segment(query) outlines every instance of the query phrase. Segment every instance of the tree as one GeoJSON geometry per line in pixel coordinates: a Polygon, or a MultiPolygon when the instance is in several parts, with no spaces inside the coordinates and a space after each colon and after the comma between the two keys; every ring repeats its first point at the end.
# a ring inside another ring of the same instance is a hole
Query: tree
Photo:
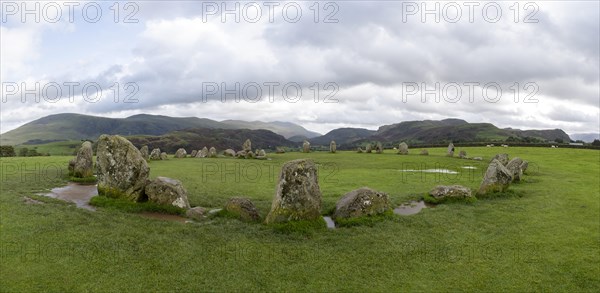
{"type": "Polygon", "coordinates": [[[600,141],[599,139],[595,139],[592,143],[593,146],[600,146],[600,141]]]}
{"type": "Polygon", "coordinates": [[[554,141],[557,143],[563,143],[564,142],[562,138],[556,138],[554,141]]]}
{"type": "Polygon", "coordinates": [[[26,157],[28,153],[28,148],[24,147],[25,148],[21,148],[19,151],[19,156],[22,157],[26,157]]]}
{"type": "Polygon", "coordinates": [[[7,145],[3,145],[5,146],[0,146],[0,157],[12,157],[16,156],[16,154],[13,146],[7,145]]]}

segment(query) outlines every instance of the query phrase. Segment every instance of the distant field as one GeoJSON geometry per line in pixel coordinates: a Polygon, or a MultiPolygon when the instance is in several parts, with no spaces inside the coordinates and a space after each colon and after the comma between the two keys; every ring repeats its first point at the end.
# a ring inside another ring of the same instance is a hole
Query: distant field
{"type": "Polygon", "coordinates": [[[464,291],[541,291],[596,292],[600,290],[600,151],[591,150],[521,147],[499,148],[472,147],[464,149],[470,157],[483,156],[483,162],[445,157],[445,148],[429,148],[430,156],[420,156],[416,148],[407,156],[395,155],[391,149],[380,155],[345,152],[330,154],[325,152],[270,154],[271,161],[229,159],[174,159],[150,162],[151,177],[165,176],[181,180],[186,188],[192,206],[221,207],[230,196],[245,196],[252,199],[264,217],[269,211],[280,167],[284,162],[298,158],[311,158],[318,164],[324,214],[329,213],[341,195],[351,190],[364,186],[387,192],[395,205],[418,198],[437,184],[461,184],[474,189],[478,187],[490,157],[502,151],[531,162],[523,183],[514,184],[503,197],[481,199],[472,204],[446,204],[426,209],[413,216],[396,216],[391,220],[366,226],[317,231],[311,234],[283,234],[261,224],[249,224],[230,219],[218,218],[198,224],[185,224],[146,219],[134,214],[111,210],[87,211],[62,202],[33,195],[66,184],[66,166],[71,156],[19,158],[1,158],[0,227],[0,291],[185,291],[464,291]],[[400,172],[409,170],[450,169],[459,174],[400,172]],[[23,196],[30,196],[46,204],[24,204],[23,196]]]}

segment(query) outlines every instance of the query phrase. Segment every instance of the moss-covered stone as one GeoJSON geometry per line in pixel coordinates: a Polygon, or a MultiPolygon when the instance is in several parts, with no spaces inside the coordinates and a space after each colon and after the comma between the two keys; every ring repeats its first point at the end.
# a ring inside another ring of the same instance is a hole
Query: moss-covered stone
{"type": "Polygon", "coordinates": [[[278,223],[292,221],[309,220],[313,220],[321,218],[321,193],[318,182],[317,168],[313,161],[306,159],[300,159],[285,163],[281,170],[275,195],[272,204],[271,210],[266,219],[265,223],[278,223]]]}
{"type": "Polygon", "coordinates": [[[387,211],[391,210],[391,206],[389,196],[385,193],[373,190],[367,187],[364,187],[359,189],[351,191],[346,194],[337,202],[335,211],[332,217],[336,220],[346,218],[355,218],[367,216],[371,216],[384,213],[387,211]]]}
{"type": "Polygon", "coordinates": [[[236,197],[228,200],[224,207],[223,212],[227,214],[227,216],[234,218],[239,219],[243,221],[250,222],[260,221],[260,216],[258,211],[254,204],[247,198],[236,197]]]}

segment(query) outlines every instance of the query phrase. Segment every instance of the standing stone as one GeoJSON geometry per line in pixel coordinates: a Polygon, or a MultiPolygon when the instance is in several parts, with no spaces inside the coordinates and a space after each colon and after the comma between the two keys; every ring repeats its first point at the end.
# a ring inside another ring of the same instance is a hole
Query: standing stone
{"type": "Polygon", "coordinates": [[[171,205],[186,209],[190,208],[189,202],[187,196],[187,192],[180,181],[165,177],[158,177],[149,182],[145,187],[145,193],[148,198],[148,201],[159,204],[166,205],[171,205]]]}
{"type": "Polygon", "coordinates": [[[511,173],[513,177],[513,182],[518,181],[520,181],[523,174],[523,171],[521,167],[523,163],[523,160],[518,157],[514,157],[516,158],[511,159],[507,165],[506,166],[506,167],[511,173]]]}
{"type": "Polygon", "coordinates": [[[378,154],[382,154],[383,152],[383,147],[381,143],[382,142],[377,142],[375,148],[376,153],[378,154]]]}
{"type": "Polygon", "coordinates": [[[161,152],[159,148],[154,148],[150,154],[149,160],[159,160],[161,159],[160,154],[161,156],[161,152]]]}
{"type": "Polygon", "coordinates": [[[250,222],[259,221],[260,219],[259,213],[257,209],[253,203],[249,199],[245,198],[236,197],[228,200],[223,209],[225,211],[230,215],[243,221],[250,222]]]}
{"type": "Polygon", "coordinates": [[[195,158],[198,152],[197,150],[192,150],[191,155],[189,155],[193,158],[195,158]]]}
{"type": "Polygon", "coordinates": [[[135,201],[140,200],[143,196],[144,189],[149,173],[149,168],[146,160],[142,157],[140,152],[133,144],[123,137],[116,135],[112,136],[108,135],[102,135],[98,140],[96,165],[97,171],[98,187],[98,194],[113,197],[120,197],[135,201]]]}
{"type": "Polygon", "coordinates": [[[242,147],[242,151],[243,150],[247,152],[251,151],[252,149],[251,143],[250,139],[248,139],[243,143],[242,147]]]}
{"type": "Polygon", "coordinates": [[[420,155],[429,155],[429,153],[427,149],[423,149],[420,151],[420,155]]]}
{"type": "Polygon", "coordinates": [[[321,218],[320,212],[321,208],[321,193],[318,182],[317,172],[317,168],[315,164],[312,160],[302,159],[287,162],[283,166],[279,175],[279,180],[274,198],[272,204],[271,210],[266,219],[265,223],[275,223],[302,220],[315,220],[321,218]]]}
{"type": "Polygon", "coordinates": [[[441,203],[448,200],[453,200],[457,199],[466,200],[472,200],[473,198],[472,194],[471,189],[460,185],[453,185],[449,186],[439,185],[430,191],[429,190],[429,195],[435,199],[435,203],[441,203]]]}
{"type": "Polygon", "coordinates": [[[168,156],[166,152],[162,152],[160,155],[160,160],[168,160],[168,156]]]}
{"type": "Polygon", "coordinates": [[[71,159],[68,164],[68,172],[69,176],[73,176],[74,174],[74,169],[76,162],[76,157],[75,157],[71,159]]]}
{"type": "Polygon", "coordinates": [[[236,157],[239,158],[244,158],[245,160],[247,153],[247,152],[243,150],[240,151],[239,150],[236,154],[236,157]]]}
{"type": "Polygon", "coordinates": [[[370,142],[369,144],[367,144],[365,151],[365,153],[371,153],[372,151],[372,146],[370,142]]]}
{"type": "Polygon", "coordinates": [[[88,141],[84,142],[79,150],[75,159],[75,163],[73,167],[73,176],[75,177],[82,178],[89,177],[93,176],[93,157],[92,144],[88,141]]]}
{"type": "Polygon", "coordinates": [[[263,159],[261,160],[267,159],[266,155],[266,151],[265,153],[264,149],[260,149],[257,154],[256,159],[263,159]]]}
{"type": "Polygon", "coordinates": [[[464,159],[468,158],[467,157],[467,155],[466,151],[462,150],[459,152],[459,158],[464,159]]]}
{"type": "Polygon", "coordinates": [[[333,215],[334,219],[343,218],[353,218],[367,216],[371,216],[384,213],[389,210],[391,210],[391,206],[389,196],[385,193],[373,190],[367,187],[364,187],[345,194],[336,204],[336,209],[333,215]]]}
{"type": "Polygon", "coordinates": [[[200,150],[198,152],[196,155],[196,158],[206,158],[208,155],[208,150],[206,146],[204,147],[200,150]]]}
{"type": "Polygon", "coordinates": [[[148,146],[145,145],[141,147],[140,151],[142,156],[145,160],[149,160],[149,151],[148,146]]]}
{"type": "Polygon", "coordinates": [[[447,156],[452,157],[453,157],[455,149],[453,144],[452,142],[448,145],[447,152],[447,156]]]}
{"type": "Polygon", "coordinates": [[[174,157],[177,158],[185,158],[187,154],[186,150],[182,148],[179,148],[176,152],[174,157]]]}
{"type": "Polygon", "coordinates": [[[217,156],[217,152],[215,148],[213,147],[211,147],[208,152],[208,157],[212,158],[216,158],[217,156]]]}
{"type": "Polygon", "coordinates": [[[482,195],[489,193],[506,191],[513,179],[511,172],[498,160],[494,159],[489,165],[487,169],[477,194],[482,195]]]}
{"type": "Polygon", "coordinates": [[[361,147],[358,147],[357,149],[357,153],[363,153],[364,152],[361,147]]]}
{"type": "Polygon", "coordinates": [[[330,152],[332,153],[336,153],[337,145],[336,147],[336,142],[332,140],[330,143],[330,152]]]}
{"type": "Polygon", "coordinates": [[[277,147],[276,149],[276,153],[278,154],[282,154],[285,153],[285,149],[281,147],[277,147]]]}
{"type": "Polygon", "coordinates": [[[403,142],[399,144],[398,150],[398,154],[404,155],[408,155],[409,151],[408,146],[405,142],[403,142]]]}
{"type": "Polygon", "coordinates": [[[309,153],[310,151],[310,143],[306,140],[304,140],[303,145],[303,152],[305,153],[309,153]]]}
{"type": "Polygon", "coordinates": [[[509,161],[509,157],[507,153],[506,155],[505,153],[503,154],[496,154],[492,159],[490,162],[494,160],[497,160],[502,163],[503,166],[505,166],[507,165],[509,161]]]}
{"type": "Polygon", "coordinates": [[[228,149],[226,150],[225,150],[223,154],[226,156],[231,157],[232,157],[236,156],[236,152],[232,149],[228,149]]]}

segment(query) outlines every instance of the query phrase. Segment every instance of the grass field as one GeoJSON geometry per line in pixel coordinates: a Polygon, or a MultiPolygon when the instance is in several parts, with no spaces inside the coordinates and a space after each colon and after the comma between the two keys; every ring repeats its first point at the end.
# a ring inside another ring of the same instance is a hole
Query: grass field
{"type": "Polygon", "coordinates": [[[226,159],[174,159],[150,162],[151,177],[165,176],[181,180],[186,188],[192,206],[221,207],[230,196],[245,196],[252,199],[264,217],[269,211],[280,166],[286,161],[298,158],[312,158],[319,166],[319,177],[323,198],[323,213],[329,213],[340,196],[349,191],[364,186],[387,192],[395,205],[418,198],[437,184],[460,184],[476,189],[490,157],[501,151],[531,161],[523,183],[511,185],[510,192],[498,197],[481,199],[471,204],[458,203],[438,205],[411,216],[395,216],[389,220],[369,225],[318,231],[307,234],[278,232],[268,226],[221,218],[190,224],[153,220],[117,210],[101,209],[94,212],[76,208],[72,204],[34,195],[66,184],[68,157],[2,158],[0,209],[0,292],[66,291],[260,291],[541,291],[596,292],[600,290],[600,151],[589,150],[537,148],[464,148],[470,157],[483,156],[484,162],[445,157],[445,148],[429,148],[430,156],[419,156],[416,149],[407,156],[394,155],[390,149],[384,154],[358,154],[351,152],[270,155],[271,161],[226,159]],[[403,172],[399,170],[453,169],[460,174],[403,172]],[[33,197],[45,204],[25,204],[23,196],[33,197]]]}

